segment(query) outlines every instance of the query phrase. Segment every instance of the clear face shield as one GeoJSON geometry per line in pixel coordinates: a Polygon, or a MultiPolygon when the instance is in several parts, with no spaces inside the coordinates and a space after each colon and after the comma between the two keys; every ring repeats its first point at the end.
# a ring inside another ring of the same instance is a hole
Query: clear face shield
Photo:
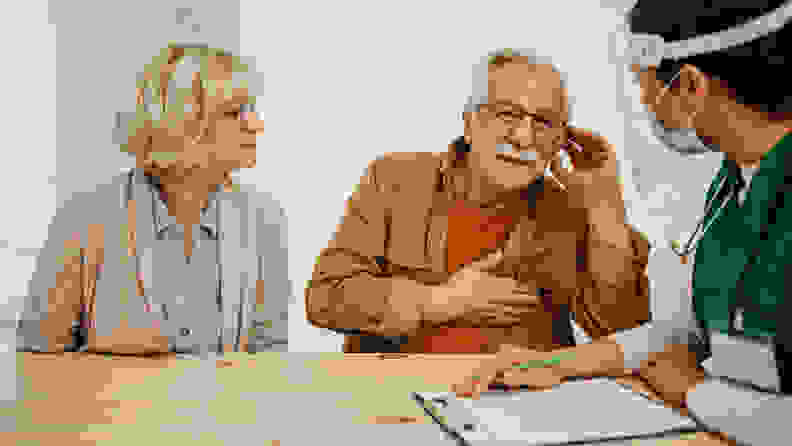
{"type": "MultiPolygon", "coordinates": [[[[632,79],[637,87],[638,75],[632,71],[634,66],[642,70],[660,67],[661,63],[669,61],[674,65],[671,71],[673,74],[667,82],[662,72],[657,76],[666,83],[658,97],[658,101],[673,88],[673,84],[679,75],[681,64],[675,62],[689,57],[718,51],[744,44],[767,35],[782,28],[792,17],[792,0],[773,11],[750,22],[716,33],[676,42],[667,42],[659,35],[627,33],[624,63],[632,75],[632,79]]],[[[641,114],[647,117],[651,125],[653,135],[670,150],[683,155],[697,155],[718,150],[717,147],[704,143],[693,128],[684,128],[674,129],[665,127],[649,110],[642,110],[641,114]]]]}

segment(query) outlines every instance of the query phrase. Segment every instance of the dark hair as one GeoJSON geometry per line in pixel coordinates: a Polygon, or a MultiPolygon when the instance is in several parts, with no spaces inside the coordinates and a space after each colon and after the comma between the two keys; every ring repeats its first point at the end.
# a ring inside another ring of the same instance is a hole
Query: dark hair
{"type": "Polygon", "coordinates": [[[464,158],[466,153],[471,152],[471,145],[464,141],[464,136],[460,136],[453,141],[456,156],[458,161],[464,158]]]}
{"type": "MultiPolygon", "coordinates": [[[[693,65],[711,77],[724,83],[732,97],[740,103],[753,109],[764,113],[774,120],[792,112],[792,83],[790,79],[792,60],[788,45],[792,40],[792,27],[788,24],[779,30],[741,45],[710,53],[674,60],[664,59],[656,71],[658,79],[668,83],[684,64],[693,65]]],[[[667,42],[684,40],[725,30],[743,24],[773,11],[789,0],[639,0],[627,16],[631,33],[658,34],[667,42]]]]}

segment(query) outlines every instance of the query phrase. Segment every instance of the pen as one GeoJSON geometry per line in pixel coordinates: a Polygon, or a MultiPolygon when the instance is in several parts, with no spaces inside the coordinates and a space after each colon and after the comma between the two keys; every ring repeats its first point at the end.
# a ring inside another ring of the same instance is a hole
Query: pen
{"type": "Polygon", "coordinates": [[[562,359],[570,359],[574,356],[574,352],[569,351],[569,352],[560,353],[556,355],[552,358],[547,360],[539,360],[517,361],[512,364],[514,368],[525,369],[538,368],[555,365],[559,364],[562,359]]]}
{"type": "Polygon", "coordinates": [[[414,392],[413,391],[412,397],[422,408],[426,415],[430,416],[434,422],[438,424],[447,436],[452,440],[456,442],[458,446],[469,446],[469,443],[455,430],[447,426],[445,417],[439,415],[436,408],[432,404],[430,401],[426,401],[422,396],[414,392]]]}
{"type": "MultiPolygon", "coordinates": [[[[516,361],[511,364],[513,368],[523,369],[540,368],[559,364],[562,359],[570,359],[574,356],[574,352],[570,351],[555,355],[553,358],[546,360],[538,360],[516,361]]],[[[476,381],[480,380],[480,376],[472,376],[472,380],[476,381]]]]}

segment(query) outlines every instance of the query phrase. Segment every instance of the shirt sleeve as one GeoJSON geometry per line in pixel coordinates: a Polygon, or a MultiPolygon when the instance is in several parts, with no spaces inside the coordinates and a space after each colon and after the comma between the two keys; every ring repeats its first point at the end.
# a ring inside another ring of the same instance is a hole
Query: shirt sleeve
{"type": "Polygon", "coordinates": [[[630,238],[630,248],[603,245],[594,238],[590,230],[586,237],[586,254],[578,257],[585,259],[585,265],[591,285],[582,287],[581,291],[572,302],[572,311],[577,322],[588,335],[595,339],[638,326],[652,319],[648,281],[646,274],[650,243],[630,225],[625,226],[630,238]]]}
{"type": "Polygon", "coordinates": [[[17,324],[16,351],[70,351],[80,348],[79,340],[82,257],[80,238],[86,238],[84,216],[92,214],[91,200],[82,195],[76,195],[57,210],[49,226],[47,239],[36,260],[36,265],[25,296],[23,309],[17,324]]]}
{"type": "Polygon", "coordinates": [[[287,219],[284,211],[274,199],[268,199],[263,206],[257,207],[256,226],[256,245],[257,274],[256,287],[263,286],[263,294],[255,289],[251,321],[251,332],[248,339],[252,346],[251,351],[288,351],[288,321],[289,305],[292,300],[292,288],[288,272],[288,258],[287,219]]]}
{"type": "Polygon", "coordinates": [[[721,432],[743,444],[749,444],[753,446],[772,446],[788,443],[784,439],[786,435],[786,421],[792,410],[792,397],[761,393],[750,389],[740,388],[719,380],[711,379],[698,385],[687,394],[687,407],[694,417],[711,430],[721,432]]]}
{"type": "Polygon", "coordinates": [[[654,317],[652,321],[635,328],[615,333],[609,336],[610,340],[617,342],[621,347],[624,354],[625,368],[636,370],[640,368],[641,363],[652,353],[662,352],[667,344],[684,344],[697,354],[699,364],[708,357],[705,338],[695,321],[692,309],[692,301],[689,285],[692,272],[691,262],[684,266],[671,248],[660,246],[651,251],[648,272],[654,317]]]}

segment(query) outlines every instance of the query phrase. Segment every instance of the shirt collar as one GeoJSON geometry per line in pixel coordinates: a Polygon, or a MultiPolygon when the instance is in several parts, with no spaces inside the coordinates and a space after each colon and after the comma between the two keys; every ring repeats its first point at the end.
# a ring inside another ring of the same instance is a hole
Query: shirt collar
{"type": "Polygon", "coordinates": [[[792,131],[788,131],[784,136],[780,138],[770,151],[766,154],[760,165],[760,171],[780,171],[779,173],[783,175],[784,174],[792,155],[792,131]]]}
{"type": "MultiPolygon", "coordinates": [[[[777,141],[775,145],[763,156],[758,169],[755,173],[765,175],[769,174],[785,176],[785,170],[792,157],[792,131],[789,131],[777,141]]],[[[723,165],[730,177],[731,181],[736,181],[737,177],[742,175],[743,172],[734,161],[724,157],[723,165]]]]}
{"type": "MultiPolygon", "coordinates": [[[[156,177],[144,174],[145,181],[152,193],[153,197],[153,213],[155,229],[157,234],[177,223],[175,217],[169,214],[165,200],[163,198],[163,191],[156,177]]],[[[210,193],[208,197],[208,204],[206,208],[201,210],[200,227],[208,231],[212,239],[217,239],[217,196],[224,186],[219,184],[217,190],[210,193]]]]}

